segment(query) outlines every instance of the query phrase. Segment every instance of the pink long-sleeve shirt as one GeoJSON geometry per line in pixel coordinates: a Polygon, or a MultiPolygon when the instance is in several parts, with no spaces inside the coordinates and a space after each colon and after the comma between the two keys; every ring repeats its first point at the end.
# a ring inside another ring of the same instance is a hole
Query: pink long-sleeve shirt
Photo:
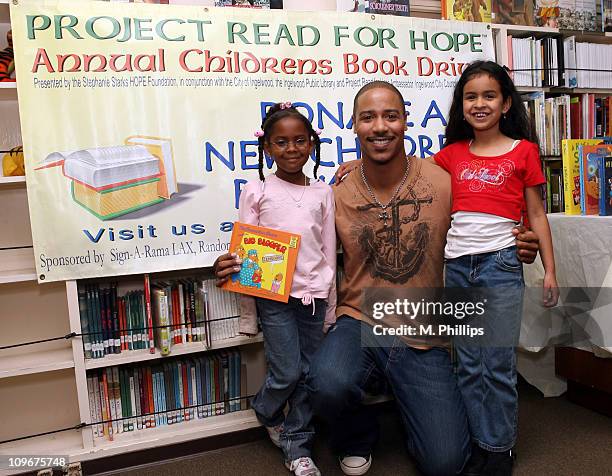
{"type": "MultiPolygon", "coordinates": [[[[301,241],[291,287],[290,296],[300,299],[306,303],[311,298],[327,299],[327,305],[325,320],[326,329],[335,321],[336,295],[336,254],[335,209],[333,192],[330,186],[318,180],[306,187],[286,182],[274,175],[269,175],[264,182],[254,181],[247,183],[241,193],[239,207],[239,222],[266,227],[299,234],[301,241]]],[[[256,332],[252,304],[244,298],[241,303],[241,332],[252,334],[256,332]]]]}

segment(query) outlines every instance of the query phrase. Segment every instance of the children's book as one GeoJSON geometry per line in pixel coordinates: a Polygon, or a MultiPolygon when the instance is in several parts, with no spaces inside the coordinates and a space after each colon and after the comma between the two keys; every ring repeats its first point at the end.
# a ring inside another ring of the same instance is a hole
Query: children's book
{"type": "Polygon", "coordinates": [[[564,139],[562,142],[562,153],[563,175],[565,214],[572,215],[578,215],[581,213],[580,200],[580,166],[578,145],[597,145],[602,141],[598,139],[564,139]]]}
{"type": "Polygon", "coordinates": [[[242,260],[241,270],[233,275],[223,286],[226,290],[288,303],[289,295],[300,243],[300,235],[258,226],[244,224],[235,222],[230,245],[230,251],[238,255],[242,260]]]}
{"type": "Polygon", "coordinates": [[[604,216],[612,215],[612,145],[606,144],[598,147],[596,153],[598,160],[599,192],[599,215],[604,216]]]}
{"type": "Polygon", "coordinates": [[[578,147],[580,151],[581,191],[581,213],[584,215],[597,215],[599,212],[599,174],[598,167],[600,160],[600,153],[606,154],[605,145],[593,146],[583,145],[578,147]]]}
{"type": "Polygon", "coordinates": [[[441,11],[442,19],[462,21],[467,21],[491,23],[492,19],[492,5],[491,0],[442,0],[441,5],[441,11]]]}

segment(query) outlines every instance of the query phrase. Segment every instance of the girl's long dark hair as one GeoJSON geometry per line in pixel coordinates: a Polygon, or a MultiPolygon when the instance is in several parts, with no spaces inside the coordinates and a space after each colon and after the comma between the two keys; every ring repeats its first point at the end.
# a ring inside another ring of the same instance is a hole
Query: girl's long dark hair
{"type": "Polygon", "coordinates": [[[277,103],[268,109],[261,126],[264,135],[258,138],[259,161],[258,166],[260,180],[264,181],[265,179],[263,172],[264,162],[264,145],[269,142],[270,135],[274,125],[280,120],[289,117],[297,118],[302,121],[308,132],[310,140],[314,141],[315,149],[315,155],[314,178],[317,179],[317,173],[320,162],[320,154],[321,142],[319,136],[308,119],[297,110],[293,105],[289,106],[285,103],[277,103]]]}
{"type": "Polygon", "coordinates": [[[467,82],[477,76],[487,75],[496,80],[500,86],[504,101],[511,98],[511,106],[507,113],[500,118],[499,129],[505,135],[513,139],[525,139],[538,144],[538,139],[535,128],[526,111],[523,101],[506,70],[495,62],[489,61],[475,61],[465,68],[455,87],[453,98],[449,113],[448,124],[446,128],[444,147],[462,140],[474,138],[474,132],[469,123],[464,119],[463,110],[463,91],[467,82]]]}

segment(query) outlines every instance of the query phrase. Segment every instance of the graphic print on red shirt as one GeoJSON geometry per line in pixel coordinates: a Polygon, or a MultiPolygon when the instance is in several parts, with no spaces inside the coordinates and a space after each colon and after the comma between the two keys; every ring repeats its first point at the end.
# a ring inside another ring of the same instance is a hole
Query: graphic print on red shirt
{"type": "Polygon", "coordinates": [[[523,140],[517,146],[507,153],[499,156],[485,157],[472,154],[469,149],[469,140],[454,143],[444,148],[434,156],[436,163],[450,173],[453,199],[452,213],[463,211],[482,212],[520,221],[524,198],[524,188],[539,185],[545,182],[541,167],[538,148],[536,144],[523,140]]]}

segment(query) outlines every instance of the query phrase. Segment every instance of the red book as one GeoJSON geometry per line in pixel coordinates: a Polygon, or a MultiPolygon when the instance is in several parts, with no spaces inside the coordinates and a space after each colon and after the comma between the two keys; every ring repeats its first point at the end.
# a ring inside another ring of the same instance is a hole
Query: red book
{"type": "MultiPolygon", "coordinates": [[[[154,413],[155,409],[153,397],[153,388],[152,375],[152,371],[150,367],[146,367],[146,375],[148,394],[148,406],[150,413],[154,413]]],[[[155,415],[152,415],[149,417],[150,427],[156,427],[155,415]]]]}
{"type": "Polygon", "coordinates": [[[572,96],[570,100],[570,114],[571,136],[572,139],[580,139],[582,135],[582,117],[581,96],[572,96]]]}

